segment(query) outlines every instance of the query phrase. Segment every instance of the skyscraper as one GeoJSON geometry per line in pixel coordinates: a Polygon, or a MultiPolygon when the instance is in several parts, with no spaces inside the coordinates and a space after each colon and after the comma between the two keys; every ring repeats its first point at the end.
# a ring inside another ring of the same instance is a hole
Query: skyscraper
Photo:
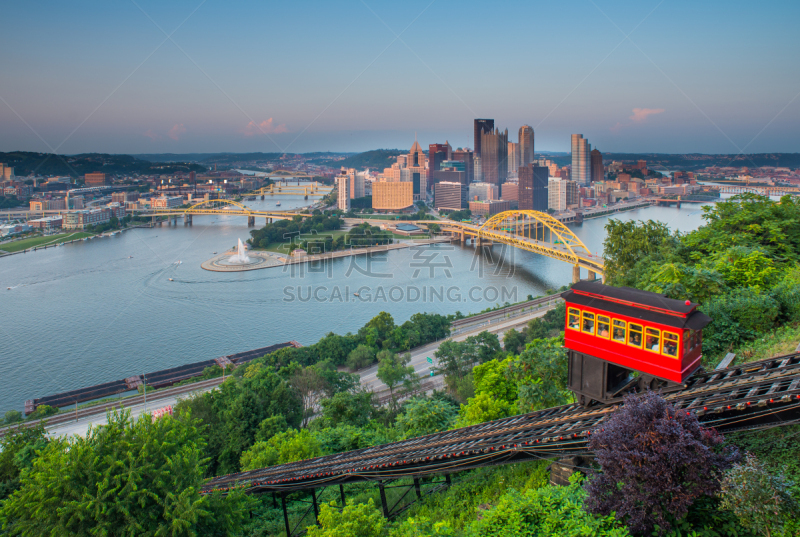
{"type": "Polygon", "coordinates": [[[518,203],[520,210],[533,210],[543,212],[547,212],[548,206],[548,192],[549,170],[545,167],[530,164],[524,167],[520,167],[519,172],[518,203]]]}
{"type": "Polygon", "coordinates": [[[578,186],[589,186],[591,181],[591,163],[590,159],[591,147],[587,139],[583,138],[583,134],[572,134],[571,139],[571,156],[572,160],[571,173],[571,178],[578,186]]]}
{"type": "Polygon", "coordinates": [[[518,167],[526,166],[534,161],[534,131],[532,127],[525,125],[519,129],[519,146],[518,167]]]}
{"type": "Polygon", "coordinates": [[[429,181],[428,187],[432,189],[433,185],[436,181],[436,174],[441,168],[441,162],[450,159],[452,149],[448,142],[444,144],[429,144],[428,161],[428,176],[433,180],[429,181]]]}
{"type": "Polygon", "coordinates": [[[519,143],[508,142],[508,149],[507,153],[508,157],[508,174],[512,176],[516,176],[518,170],[519,164],[519,150],[520,146],[519,143]]]}
{"type": "Polygon", "coordinates": [[[596,149],[591,150],[591,181],[596,182],[603,181],[604,177],[604,173],[603,160],[602,153],[596,149]]]}
{"type": "Polygon", "coordinates": [[[474,119],[474,155],[477,157],[481,157],[482,146],[481,145],[482,142],[481,137],[483,133],[491,133],[494,128],[494,119],[474,119]]]}
{"type": "Polygon", "coordinates": [[[474,171],[473,152],[468,149],[459,148],[452,152],[451,160],[456,160],[464,162],[467,181],[468,184],[474,181],[474,171]]]}
{"type": "Polygon", "coordinates": [[[344,211],[349,211],[351,206],[350,202],[351,198],[350,191],[350,178],[344,170],[341,174],[336,177],[337,195],[337,208],[344,211]]]}
{"type": "Polygon", "coordinates": [[[496,128],[492,133],[481,133],[481,149],[482,153],[480,158],[483,181],[497,185],[503,184],[508,175],[508,131],[501,132],[496,128]]]}

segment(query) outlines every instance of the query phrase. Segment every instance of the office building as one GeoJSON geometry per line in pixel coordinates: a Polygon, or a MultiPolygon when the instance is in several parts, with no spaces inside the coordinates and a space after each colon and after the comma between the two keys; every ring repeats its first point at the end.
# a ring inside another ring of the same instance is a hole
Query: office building
{"type": "Polygon", "coordinates": [[[160,197],[151,199],[151,207],[154,209],[167,209],[171,208],[178,207],[183,204],[183,196],[162,196],[160,197]]]}
{"type": "Polygon", "coordinates": [[[482,163],[480,157],[475,156],[473,159],[474,173],[474,182],[483,182],[482,163]]]}
{"type": "Polygon", "coordinates": [[[84,175],[85,186],[87,187],[106,186],[106,174],[101,172],[95,172],[93,173],[88,173],[84,175]]]}
{"type": "Polygon", "coordinates": [[[56,216],[52,216],[40,218],[41,219],[30,220],[27,222],[31,227],[39,229],[52,229],[61,228],[63,223],[63,218],[60,214],[56,216]]]}
{"type": "Polygon", "coordinates": [[[435,185],[434,190],[434,207],[438,210],[446,209],[453,210],[460,210],[466,208],[468,203],[468,186],[459,182],[440,182],[435,185]]]}
{"type": "Polygon", "coordinates": [[[467,180],[467,184],[474,182],[475,179],[474,174],[474,169],[473,152],[467,148],[465,149],[459,148],[451,153],[451,159],[455,161],[460,161],[464,163],[466,176],[467,180]]]}
{"type": "Polygon", "coordinates": [[[511,210],[513,206],[513,202],[504,200],[489,200],[485,201],[469,201],[469,209],[473,215],[477,215],[490,216],[502,212],[511,210]]]}
{"type": "Polygon", "coordinates": [[[602,153],[595,149],[591,150],[591,182],[600,182],[604,180],[604,173],[602,153]]]}
{"type": "Polygon", "coordinates": [[[476,183],[469,184],[469,199],[472,201],[482,201],[499,199],[499,190],[497,185],[483,182],[476,183]]]}
{"type": "Polygon", "coordinates": [[[0,180],[7,181],[15,180],[14,167],[10,167],[3,163],[0,163],[0,180]]]}
{"type": "MultiPolygon", "coordinates": [[[[112,216],[116,216],[115,211],[110,208],[93,208],[69,212],[62,215],[63,220],[61,225],[65,229],[85,229],[86,226],[100,224],[108,222],[112,216]]],[[[122,210],[124,214],[124,208],[122,210]]]]}
{"type": "Polygon", "coordinates": [[[445,161],[450,160],[452,151],[450,144],[446,140],[445,144],[429,144],[428,161],[429,176],[433,175],[431,183],[437,182],[434,174],[442,168],[441,163],[445,161]]]}
{"type": "Polygon", "coordinates": [[[494,129],[494,119],[474,119],[474,157],[482,157],[482,135],[485,133],[491,133],[494,129]]]}
{"type": "Polygon", "coordinates": [[[351,168],[350,169],[342,168],[340,172],[341,175],[347,175],[349,182],[348,192],[350,199],[360,198],[365,196],[365,175],[362,173],[358,173],[355,169],[351,168]]]}
{"type": "Polygon", "coordinates": [[[514,182],[506,182],[501,185],[500,195],[500,199],[514,202],[518,201],[518,194],[519,184],[514,182]]]}
{"type": "Polygon", "coordinates": [[[389,211],[401,211],[410,208],[414,204],[413,183],[409,182],[374,182],[372,186],[372,206],[374,210],[389,211]]]}
{"type": "Polygon", "coordinates": [[[536,211],[547,212],[548,206],[548,191],[549,171],[546,167],[531,164],[520,168],[519,173],[518,203],[520,210],[532,210],[536,211]]]}
{"type": "Polygon", "coordinates": [[[508,163],[508,176],[516,176],[518,171],[519,163],[519,143],[508,142],[508,149],[507,153],[508,163]]]}
{"type": "Polygon", "coordinates": [[[491,133],[481,132],[481,153],[480,158],[482,177],[482,181],[498,185],[502,184],[506,179],[508,175],[508,130],[501,132],[497,128],[491,133]]]}
{"type": "Polygon", "coordinates": [[[517,168],[522,167],[532,163],[535,157],[534,148],[534,129],[526,124],[519,129],[518,140],[519,140],[518,163],[517,168]]]}
{"type": "Polygon", "coordinates": [[[350,209],[351,192],[350,181],[350,177],[346,174],[341,174],[336,176],[337,198],[337,209],[344,211],[349,211],[350,209]]]}
{"type": "Polygon", "coordinates": [[[591,147],[587,139],[583,138],[583,134],[573,134],[571,137],[571,157],[572,161],[571,172],[571,179],[577,184],[583,186],[588,186],[591,181],[591,147]]]}
{"type": "Polygon", "coordinates": [[[433,173],[433,183],[429,182],[429,184],[445,182],[458,182],[467,185],[466,173],[455,168],[446,168],[433,173]]]}
{"type": "Polygon", "coordinates": [[[548,208],[554,211],[559,212],[567,210],[567,181],[562,179],[550,178],[548,184],[548,208]]]}

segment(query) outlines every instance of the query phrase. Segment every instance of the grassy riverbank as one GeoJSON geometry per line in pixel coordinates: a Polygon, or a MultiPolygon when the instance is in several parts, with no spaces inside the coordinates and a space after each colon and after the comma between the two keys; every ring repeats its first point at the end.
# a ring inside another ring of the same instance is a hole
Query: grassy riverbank
{"type": "Polygon", "coordinates": [[[36,247],[56,244],[66,241],[80,239],[94,235],[93,233],[85,232],[72,232],[54,235],[44,236],[40,236],[22,239],[3,244],[0,244],[0,250],[10,253],[16,252],[36,247]]]}

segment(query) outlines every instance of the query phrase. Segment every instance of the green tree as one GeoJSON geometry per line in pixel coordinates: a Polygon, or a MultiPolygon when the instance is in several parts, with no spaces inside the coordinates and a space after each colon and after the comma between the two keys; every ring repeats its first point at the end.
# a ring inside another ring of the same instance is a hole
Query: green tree
{"type": "Polygon", "coordinates": [[[375,361],[375,352],[373,348],[362,343],[349,353],[346,361],[347,367],[354,371],[361,369],[370,365],[375,361]]]}
{"type": "Polygon", "coordinates": [[[452,426],[456,418],[456,410],[453,405],[439,399],[430,399],[423,397],[416,397],[411,399],[403,405],[402,413],[395,418],[395,424],[403,438],[410,438],[447,430],[452,426]]]}
{"type": "Polygon", "coordinates": [[[525,344],[525,333],[519,332],[512,328],[505,332],[503,339],[503,347],[505,351],[515,354],[518,354],[524,350],[525,344]]]}
{"type": "Polygon", "coordinates": [[[566,404],[572,398],[571,393],[567,391],[567,372],[568,364],[566,349],[562,347],[562,341],[559,337],[545,340],[535,340],[527,345],[526,350],[510,363],[510,373],[516,380],[519,393],[518,409],[522,412],[529,412],[540,409],[566,404]]]}
{"type": "Polygon", "coordinates": [[[335,426],[346,424],[361,427],[374,417],[377,405],[374,393],[360,388],[351,391],[335,393],[332,397],[321,400],[322,415],[321,419],[326,426],[335,426]]]}
{"type": "Polygon", "coordinates": [[[606,279],[612,282],[626,282],[626,273],[631,271],[637,263],[641,262],[645,257],[659,253],[668,245],[674,245],[678,240],[670,231],[666,224],[650,220],[646,222],[624,221],[610,219],[606,225],[606,238],[604,242],[605,270],[606,279]]]}
{"type": "Polygon", "coordinates": [[[313,458],[322,455],[322,446],[312,433],[306,429],[300,430],[291,429],[273,436],[268,440],[256,442],[250,449],[242,453],[241,466],[243,471],[251,470],[313,458]]]}
{"type": "Polygon", "coordinates": [[[378,353],[379,367],[378,365],[377,377],[386,385],[390,392],[392,410],[396,409],[398,397],[394,390],[398,387],[402,385],[407,393],[412,390],[419,384],[419,378],[416,373],[413,366],[408,365],[411,360],[411,355],[407,353],[402,356],[398,356],[390,351],[385,350],[378,353]]]}
{"type": "Polygon", "coordinates": [[[0,500],[4,499],[13,492],[19,488],[19,478],[22,471],[30,468],[37,452],[46,447],[48,441],[44,425],[40,423],[33,427],[27,427],[21,426],[9,429],[0,442],[0,500]]]}
{"type": "Polygon", "coordinates": [[[187,536],[201,534],[228,534],[238,531],[248,514],[251,501],[243,493],[235,492],[225,497],[199,494],[206,463],[203,455],[204,441],[197,421],[187,414],[176,417],[167,416],[154,420],[148,414],[133,422],[128,412],[108,414],[108,424],[90,429],[85,438],[55,439],[39,452],[30,469],[21,474],[21,487],[2,504],[0,512],[5,530],[11,535],[31,536],[50,535],[102,535],[187,536]]]}
{"type": "Polygon", "coordinates": [[[387,522],[375,506],[373,500],[369,499],[368,503],[352,503],[344,507],[340,512],[335,503],[321,505],[319,517],[319,526],[308,526],[306,536],[311,537],[381,537],[384,533],[387,522]]]}
{"type": "Polygon", "coordinates": [[[791,483],[779,472],[772,472],[752,454],[748,454],[744,462],[735,464],[726,474],[721,484],[722,508],[732,511],[739,519],[744,526],[753,531],[768,537],[782,530],[789,517],[797,512],[798,504],[790,494],[791,483]]]}

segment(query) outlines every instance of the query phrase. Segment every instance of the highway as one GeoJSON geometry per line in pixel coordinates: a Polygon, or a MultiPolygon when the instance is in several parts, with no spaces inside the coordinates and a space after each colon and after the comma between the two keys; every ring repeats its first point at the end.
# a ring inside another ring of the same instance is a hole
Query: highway
{"type": "MultiPolygon", "coordinates": [[[[410,363],[423,381],[430,378],[431,365],[427,360],[428,356],[436,362],[434,354],[442,342],[448,340],[462,341],[485,330],[498,335],[502,341],[503,334],[510,329],[523,327],[532,319],[540,317],[555,306],[548,306],[507,319],[495,318],[487,325],[483,324],[473,327],[468,327],[448,338],[410,350],[412,358],[410,363]]],[[[90,426],[98,426],[107,423],[105,405],[97,408],[87,408],[79,409],[78,420],[70,419],[70,414],[61,414],[50,419],[58,419],[57,423],[47,427],[48,435],[52,437],[78,435],[85,436],[90,426]]],[[[200,387],[185,386],[160,390],[148,395],[146,410],[151,411],[171,405],[196,393],[202,393],[215,389],[222,381],[221,377],[198,383],[200,387]]],[[[383,398],[389,393],[387,386],[377,378],[377,363],[356,373],[361,377],[361,383],[366,389],[374,391],[379,398],[383,398]]],[[[145,405],[142,397],[137,397],[126,401],[126,409],[130,411],[132,417],[137,418],[145,412],[145,405]]],[[[441,386],[441,379],[437,376],[435,386],[441,386]]]]}

